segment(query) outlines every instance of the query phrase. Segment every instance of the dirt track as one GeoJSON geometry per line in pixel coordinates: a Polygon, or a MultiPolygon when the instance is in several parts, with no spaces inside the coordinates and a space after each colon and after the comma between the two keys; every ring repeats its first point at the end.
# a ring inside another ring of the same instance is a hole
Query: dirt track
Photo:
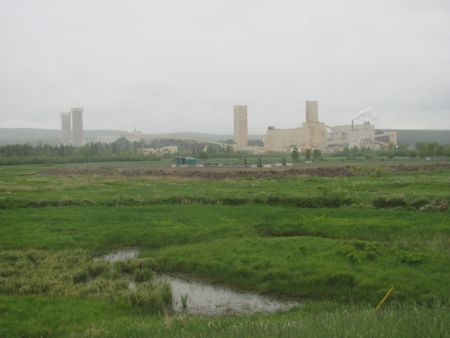
{"type": "Polygon", "coordinates": [[[133,169],[111,168],[97,168],[93,169],[85,168],[50,168],[41,172],[41,174],[60,175],[88,175],[111,176],[125,176],[129,177],[142,176],[169,177],[194,178],[217,180],[220,179],[232,179],[249,177],[254,178],[271,178],[295,176],[345,177],[363,175],[380,175],[384,173],[407,172],[426,172],[450,169],[450,163],[437,163],[433,164],[407,165],[400,164],[398,165],[388,165],[384,164],[370,165],[347,165],[341,166],[337,165],[312,167],[266,168],[219,167],[189,168],[137,168],[133,169]]]}

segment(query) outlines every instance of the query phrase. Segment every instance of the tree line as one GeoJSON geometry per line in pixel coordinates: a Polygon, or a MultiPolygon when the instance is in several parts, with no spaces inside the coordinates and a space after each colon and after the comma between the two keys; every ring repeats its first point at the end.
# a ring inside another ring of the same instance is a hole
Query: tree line
{"type": "Polygon", "coordinates": [[[10,144],[0,146],[0,164],[31,164],[48,163],[102,161],[131,160],[156,160],[173,156],[172,154],[144,155],[142,150],[145,148],[154,148],[156,149],[168,146],[178,146],[178,154],[185,156],[192,156],[204,159],[231,156],[233,149],[230,145],[210,144],[206,142],[201,142],[190,140],[168,139],[154,139],[146,141],[142,140],[133,142],[123,137],[111,143],[95,142],[88,143],[80,147],[75,147],[71,145],[52,145],[10,144]]]}
{"type": "MultiPolygon", "coordinates": [[[[160,148],[168,146],[177,146],[179,155],[197,157],[201,159],[235,157],[243,158],[258,156],[245,153],[235,152],[230,144],[213,144],[191,140],[169,139],[154,139],[146,141],[142,140],[133,142],[123,137],[111,143],[93,142],[80,147],[75,147],[71,145],[46,145],[14,144],[0,146],[0,164],[77,162],[98,161],[131,160],[157,160],[161,158],[174,156],[170,154],[152,155],[143,155],[142,148],[160,148]]],[[[416,144],[415,149],[410,149],[405,146],[391,146],[387,148],[376,150],[368,148],[346,148],[333,155],[348,158],[365,157],[405,157],[418,158],[450,156],[450,146],[437,143],[429,143],[421,142],[416,144]]],[[[322,159],[322,153],[318,150],[300,152],[296,147],[290,154],[291,159],[295,162],[299,161],[300,156],[304,156],[306,161],[314,161],[322,159]]]]}
{"type": "Polygon", "coordinates": [[[410,149],[405,145],[394,146],[392,144],[388,147],[376,150],[369,148],[360,148],[356,147],[350,148],[345,148],[337,153],[335,155],[349,158],[360,157],[407,157],[414,158],[418,157],[422,158],[431,157],[443,157],[445,156],[450,157],[450,145],[445,145],[434,142],[432,143],[420,142],[416,144],[414,149],[410,149]]]}

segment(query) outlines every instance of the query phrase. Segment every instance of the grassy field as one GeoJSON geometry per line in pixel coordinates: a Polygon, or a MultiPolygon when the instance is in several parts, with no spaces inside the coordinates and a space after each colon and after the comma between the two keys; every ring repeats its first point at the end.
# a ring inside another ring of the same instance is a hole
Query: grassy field
{"type": "Polygon", "coordinates": [[[450,211],[450,170],[443,168],[397,171],[375,164],[350,168],[352,175],[328,177],[321,175],[274,175],[266,177],[190,178],[177,175],[127,175],[94,169],[80,174],[51,171],[45,166],[13,166],[0,168],[0,336],[86,336],[269,337],[290,336],[327,337],[358,336],[383,337],[442,337],[450,335],[450,211]],[[168,286],[152,283],[152,273],[157,271],[187,274],[214,283],[223,284],[238,289],[302,300],[306,304],[285,314],[242,316],[227,316],[216,318],[171,314],[168,286]],[[124,265],[105,266],[94,260],[96,256],[127,247],[140,247],[141,257],[124,265]],[[378,315],[372,310],[392,285],[396,291],[378,315]],[[126,287],[129,277],[138,282],[138,292],[132,295],[126,287]]]}

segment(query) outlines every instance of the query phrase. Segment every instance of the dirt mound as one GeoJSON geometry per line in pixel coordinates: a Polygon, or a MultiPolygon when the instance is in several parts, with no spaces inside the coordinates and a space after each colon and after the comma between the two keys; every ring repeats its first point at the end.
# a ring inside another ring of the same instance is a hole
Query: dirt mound
{"type": "Polygon", "coordinates": [[[364,175],[381,175],[387,173],[433,171],[450,169],[450,163],[438,163],[434,164],[410,165],[359,165],[307,167],[273,168],[197,168],[141,168],[133,169],[111,168],[97,168],[93,169],[85,168],[48,168],[40,174],[63,175],[88,175],[111,176],[122,176],[131,177],[144,176],[167,177],[194,178],[215,180],[226,179],[249,178],[275,178],[295,176],[344,177],[364,175]]]}

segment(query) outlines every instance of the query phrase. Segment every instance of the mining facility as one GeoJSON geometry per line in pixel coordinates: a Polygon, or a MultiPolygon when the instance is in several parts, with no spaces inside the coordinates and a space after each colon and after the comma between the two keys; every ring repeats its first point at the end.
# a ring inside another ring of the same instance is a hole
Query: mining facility
{"type": "Polygon", "coordinates": [[[289,152],[296,148],[302,151],[309,149],[313,150],[317,149],[326,152],[333,152],[341,150],[345,148],[362,147],[377,149],[384,146],[397,145],[397,133],[394,131],[387,131],[375,130],[375,128],[368,120],[361,124],[355,124],[353,120],[350,125],[331,127],[319,121],[318,105],[318,101],[306,101],[305,108],[305,122],[299,127],[288,129],[278,129],[272,126],[268,127],[264,140],[264,147],[248,147],[248,140],[247,106],[234,106],[234,149],[239,151],[262,152],[289,152]]]}
{"type": "Polygon", "coordinates": [[[65,145],[82,146],[84,142],[83,131],[83,107],[73,107],[70,112],[65,112],[61,113],[61,121],[62,143],[65,145]]]}
{"type": "MultiPolygon", "coordinates": [[[[392,130],[376,130],[374,125],[368,121],[358,124],[353,121],[349,125],[337,126],[330,126],[319,120],[319,106],[318,101],[305,101],[305,120],[300,126],[288,129],[278,129],[273,126],[269,126],[263,139],[263,146],[249,146],[248,127],[248,109],[246,105],[237,105],[233,106],[234,122],[234,142],[233,147],[235,151],[240,151],[256,153],[285,152],[291,152],[295,147],[300,151],[317,149],[325,153],[332,153],[347,148],[370,148],[375,149],[397,144],[397,132],[392,130]]],[[[80,147],[84,144],[83,123],[83,107],[74,107],[68,112],[61,113],[61,128],[62,144],[80,147]]],[[[143,139],[147,136],[137,131],[124,136],[131,141],[138,141],[143,139]]],[[[224,145],[223,143],[215,142],[215,143],[224,145]]]]}

